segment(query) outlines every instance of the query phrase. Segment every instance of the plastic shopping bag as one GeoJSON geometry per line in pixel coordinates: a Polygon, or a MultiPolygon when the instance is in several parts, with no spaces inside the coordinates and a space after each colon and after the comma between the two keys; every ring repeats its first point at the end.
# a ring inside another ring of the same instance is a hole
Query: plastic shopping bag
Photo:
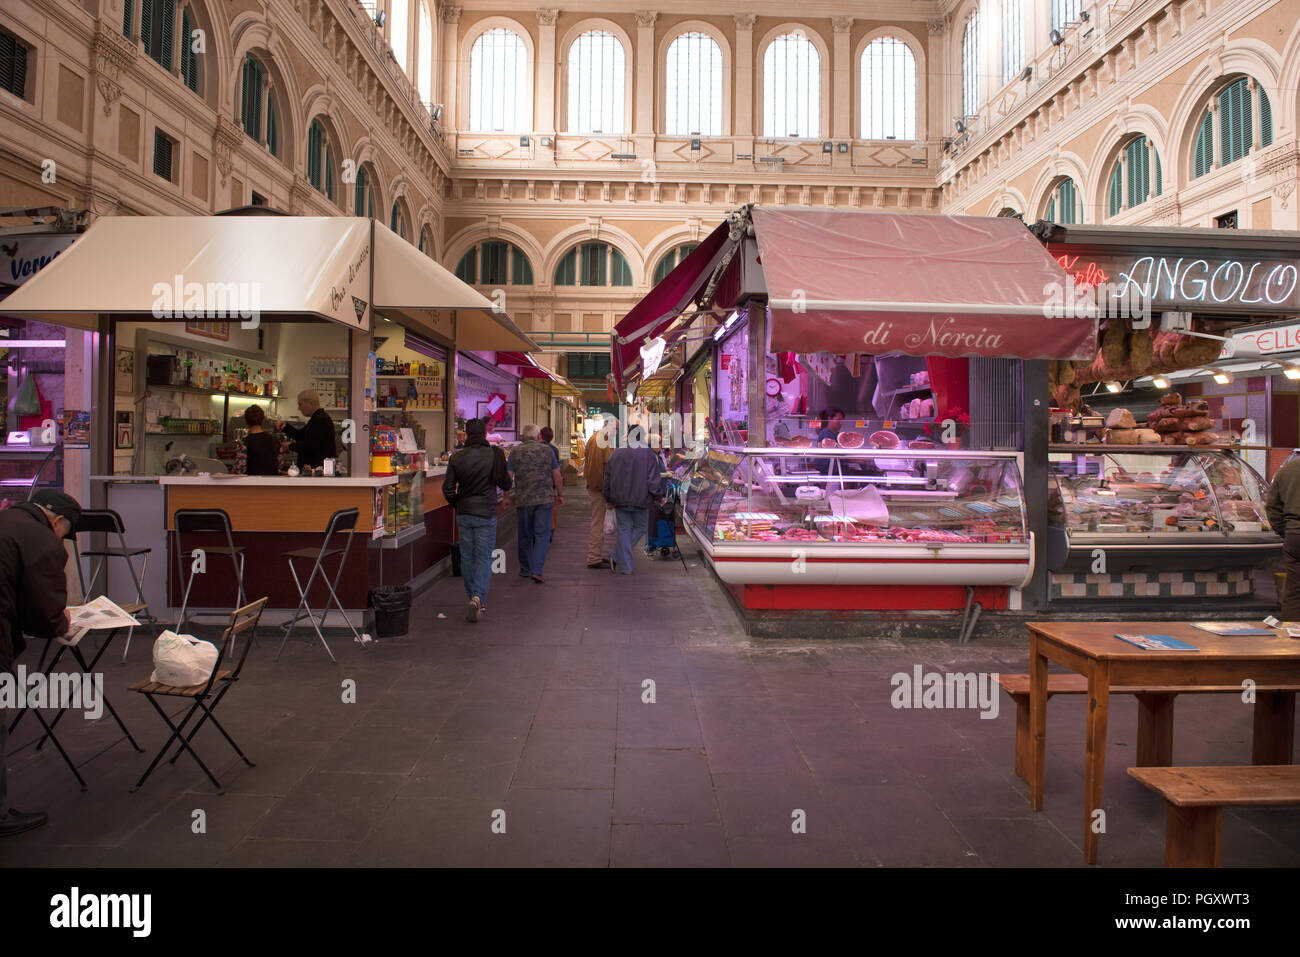
{"type": "Polygon", "coordinates": [[[39,415],[41,411],[41,396],[36,386],[35,380],[32,375],[28,375],[23,381],[19,388],[14,404],[14,411],[17,416],[32,416],[39,415]]]}
{"type": "Polygon", "coordinates": [[[606,508],[603,525],[604,535],[614,535],[616,530],[615,523],[614,513],[613,509],[606,508]]]}
{"type": "Polygon", "coordinates": [[[218,662],[219,650],[212,643],[166,630],[155,641],[153,654],[155,667],[151,680],[160,683],[177,687],[186,687],[206,683],[218,662]]]}

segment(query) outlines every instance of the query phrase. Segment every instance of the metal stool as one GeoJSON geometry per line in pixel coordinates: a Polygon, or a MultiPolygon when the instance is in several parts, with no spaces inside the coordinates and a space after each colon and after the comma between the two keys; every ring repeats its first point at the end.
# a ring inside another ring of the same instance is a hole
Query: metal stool
{"type": "Polygon", "coordinates": [[[319,573],[327,588],[331,599],[356,639],[360,637],[348,619],[335,590],[345,565],[360,511],[354,507],[337,511],[330,517],[320,550],[305,548],[281,553],[288,561],[295,585],[299,590],[301,598],[291,620],[281,626],[285,633],[275,657],[277,661],[294,627],[304,615],[311,623],[318,637],[332,661],[336,661],[321,631],[330,610],[329,599],[319,621],[307,602],[309,591],[319,573]],[[316,559],[304,587],[295,567],[295,559],[310,559],[316,559]],[[334,555],[342,555],[333,582],[323,568],[323,560],[334,555]],[[329,548],[335,534],[347,532],[341,548],[329,548]]]}
{"type": "MultiPolygon", "coordinates": [[[[192,556],[200,550],[206,555],[225,555],[231,558],[235,572],[237,585],[237,595],[236,608],[242,608],[246,602],[243,581],[244,561],[243,548],[234,546],[229,515],[222,509],[178,509],[173,516],[179,579],[185,579],[183,561],[190,561],[191,569],[186,585],[179,619],[176,628],[178,632],[183,631],[187,616],[188,601],[194,578],[192,556]],[[226,538],[227,546],[206,546],[190,549],[184,548],[182,535],[221,534],[226,538]]],[[[230,613],[210,612],[202,615],[227,618],[230,613]]]]}
{"type": "MultiPolygon", "coordinates": [[[[143,614],[137,613],[136,617],[142,618],[152,626],[156,637],[158,619],[150,613],[142,588],[142,582],[147,572],[148,557],[152,548],[127,546],[124,539],[124,526],[120,515],[112,509],[88,509],[83,511],[74,530],[75,534],[95,534],[116,535],[118,547],[110,546],[80,550],[77,537],[72,540],[83,601],[88,601],[109,559],[116,557],[124,560],[137,594],[136,602],[144,607],[143,614]],[[99,558],[99,563],[94,569],[89,586],[85,582],[81,561],[82,557],[90,559],[99,558]],[[132,558],[144,556],[138,575],[132,558]]],[[[128,631],[127,638],[122,660],[126,660],[134,630],[133,625],[128,631]]]]}

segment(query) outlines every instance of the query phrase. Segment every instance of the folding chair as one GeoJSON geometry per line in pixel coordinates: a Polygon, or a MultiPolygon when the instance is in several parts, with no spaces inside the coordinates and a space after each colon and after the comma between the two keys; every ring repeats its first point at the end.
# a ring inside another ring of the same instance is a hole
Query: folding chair
{"type": "MultiPolygon", "coordinates": [[[[244,560],[243,548],[234,546],[229,515],[222,509],[179,509],[174,516],[174,527],[179,579],[185,579],[184,564],[189,561],[190,571],[186,584],[180,615],[176,628],[178,632],[183,632],[187,616],[188,602],[195,574],[192,559],[195,552],[201,551],[206,555],[225,555],[231,558],[235,571],[237,586],[236,608],[243,606],[246,601],[243,582],[244,560]],[[185,549],[182,536],[196,534],[223,534],[227,544],[223,546],[202,546],[191,549],[185,549]]],[[[224,618],[226,613],[215,613],[224,618]]],[[[209,617],[214,613],[203,613],[209,617]]]]}
{"type": "Polygon", "coordinates": [[[354,507],[337,511],[330,517],[320,550],[305,548],[281,553],[288,561],[295,585],[300,593],[300,601],[291,620],[283,625],[284,635],[275,657],[277,661],[294,627],[304,615],[311,623],[332,661],[336,661],[321,631],[329,612],[331,599],[356,639],[360,637],[348,619],[335,590],[345,565],[360,511],[354,507]],[[307,601],[308,595],[318,573],[329,591],[330,597],[318,622],[307,601]],[[294,559],[314,559],[315,561],[304,587],[299,577],[294,559]],[[323,560],[341,554],[333,582],[323,568],[323,560]],[[329,548],[335,535],[347,532],[341,548],[329,548]]]}
{"type": "Polygon", "coordinates": [[[174,763],[183,751],[189,751],[219,793],[225,794],[222,786],[191,746],[194,736],[209,719],[247,766],[254,766],[214,716],[213,712],[238,679],[253,643],[249,639],[233,670],[221,669],[221,662],[231,650],[238,635],[254,631],[268,599],[264,597],[231,613],[228,626],[223,633],[217,661],[206,682],[188,687],[172,686],[153,681],[140,681],[128,687],[130,691],[144,694],[173,732],[131,792],[138,791],[176,740],[180,745],[168,763],[174,763]],[[175,724],[155,699],[162,696],[190,699],[192,704],[179,724],[175,724]],[[187,723],[201,711],[202,715],[188,735],[184,734],[187,723]]]}
{"type": "MultiPolygon", "coordinates": [[[[158,619],[150,613],[142,588],[142,582],[145,578],[151,547],[127,547],[124,538],[124,527],[121,517],[116,511],[109,509],[98,510],[88,509],[83,511],[74,531],[76,535],[85,534],[103,534],[117,537],[117,547],[108,546],[81,550],[77,538],[73,540],[74,553],[83,600],[89,601],[101,574],[110,558],[120,558],[124,560],[136,591],[136,602],[143,607],[143,613],[136,613],[136,617],[142,618],[152,626],[156,637],[158,619]],[[83,557],[90,559],[99,558],[88,587],[85,582],[81,561],[83,557]],[[137,575],[133,559],[142,555],[142,564],[137,575]]],[[[133,625],[128,632],[122,660],[126,660],[134,630],[133,625]]]]}

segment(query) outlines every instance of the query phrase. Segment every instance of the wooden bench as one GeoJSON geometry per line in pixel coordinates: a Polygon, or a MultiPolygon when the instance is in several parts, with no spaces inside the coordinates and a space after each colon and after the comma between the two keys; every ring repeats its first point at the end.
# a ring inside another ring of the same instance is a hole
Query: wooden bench
{"type": "Polygon", "coordinates": [[[1222,810],[1226,806],[1272,806],[1300,804],[1300,765],[1278,766],[1238,766],[1129,768],[1127,773],[1167,800],[1165,867],[1220,867],[1222,810]]]}
{"type": "MultiPolygon", "coordinates": [[[[1242,694],[1241,686],[1220,686],[1159,686],[1145,687],[1111,686],[1110,694],[1135,694],[1139,705],[1136,767],[1166,767],[1172,764],[1174,700],[1178,694],[1199,693],[1242,694]]],[[[1286,765],[1291,763],[1294,748],[1295,694],[1300,687],[1256,687],[1252,760],[1254,765],[1286,765]],[[1282,734],[1274,733],[1279,728],[1286,729],[1282,734]]],[[[1030,760],[1030,676],[1026,674],[999,675],[999,683],[1016,704],[1015,773],[1026,782],[1030,760]]],[[[1086,675],[1069,673],[1048,675],[1048,698],[1062,694],[1087,694],[1086,675]]]]}

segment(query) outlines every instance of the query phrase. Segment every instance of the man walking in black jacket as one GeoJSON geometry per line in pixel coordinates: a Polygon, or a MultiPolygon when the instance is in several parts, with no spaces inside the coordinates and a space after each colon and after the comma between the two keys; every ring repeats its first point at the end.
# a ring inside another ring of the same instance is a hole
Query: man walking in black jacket
{"type": "MultiPolygon", "coordinates": [[[[41,490],[30,503],[20,503],[0,512],[0,673],[12,673],[15,660],[25,649],[24,633],[43,639],[64,635],[68,629],[66,581],[64,570],[67,556],[62,539],[71,537],[82,510],[76,500],[59,490],[41,490]]],[[[7,774],[3,757],[6,750],[8,717],[0,721],[0,838],[20,833],[48,824],[48,816],[43,812],[22,813],[9,807],[7,800],[7,774]]]]}
{"type": "Polygon", "coordinates": [[[484,611],[490,580],[492,556],[496,541],[498,490],[508,491],[512,484],[504,453],[487,442],[486,422],[473,418],[466,425],[466,446],[451,457],[443,483],[443,492],[447,502],[455,507],[460,542],[461,574],[469,600],[466,616],[470,622],[477,622],[484,611]]]}

